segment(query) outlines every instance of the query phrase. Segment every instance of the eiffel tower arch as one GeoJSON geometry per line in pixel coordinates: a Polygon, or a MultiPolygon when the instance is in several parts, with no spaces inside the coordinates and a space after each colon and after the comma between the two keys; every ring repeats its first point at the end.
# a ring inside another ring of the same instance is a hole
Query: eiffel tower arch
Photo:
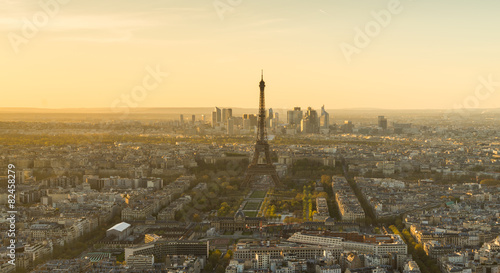
{"type": "Polygon", "coordinates": [[[249,165],[244,179],[243,186],[248,187],[251,183],[253,179],[259,176],[267,175],[271,177],[275,187],[282,185],[276,171],[276,169],[271,160],[269,143],[268,143],[266,130],[265,123],[266,114],[265,103],[265,83],[263,79],[263,72],[261,75],[261,80],[259,85],[260,89],[259,109],[258,120],[258,128],[254,154],[252,160],[249,165]],[[259,163],[260,155],[263,155],[264,163],[259,163]]]}

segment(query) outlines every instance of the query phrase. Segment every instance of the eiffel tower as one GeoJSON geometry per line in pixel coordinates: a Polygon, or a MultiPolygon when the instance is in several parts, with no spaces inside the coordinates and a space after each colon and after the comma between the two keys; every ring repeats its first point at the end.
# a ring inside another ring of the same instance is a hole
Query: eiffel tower
{"type": "Polygon", "coordinates": [[[260,85],[259,83],[260,91],[259,109],[258,120],[258,129],[254,155],[252,160],[247,169],[245,179],[242,186],[249,186],[251,180],[257,176],[267,175],[271,176],[275,186],[280,186],[281,184],[274,165],[273,165],[271,160],[270,153],[269,144],[267,140],[267,135],[265,125],[266,114],[265,105],[265,95],[264,91],[265,87],[265,83],[263,79],[263,72],[262,70],[260,85]],[[259,164],[259,155],[264,152],[264,159],[265,163],[259,164]]]}

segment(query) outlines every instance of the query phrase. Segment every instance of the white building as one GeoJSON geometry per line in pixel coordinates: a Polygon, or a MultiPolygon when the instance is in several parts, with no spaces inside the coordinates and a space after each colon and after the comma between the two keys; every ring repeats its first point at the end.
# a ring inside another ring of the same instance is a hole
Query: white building
{"type": "Polygon", "coordinates": [[[128,237],[131,233],[132,232],[131,225],[125,222],[122,222],[115,225],[106,231],[106,236],[114,236],[118,239],[116,240],[122,240],[128,237]]]}

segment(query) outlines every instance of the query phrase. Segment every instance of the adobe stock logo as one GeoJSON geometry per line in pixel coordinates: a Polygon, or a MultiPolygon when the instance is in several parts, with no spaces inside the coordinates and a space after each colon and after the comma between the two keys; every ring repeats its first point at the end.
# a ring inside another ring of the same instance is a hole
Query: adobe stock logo
{"type": "Polygon", "coordinates": [[[227,12],[234,12],[235,8],[242,4],[244,0],[216,0],[212,3],[218,16],[222,22],[225,18],[224,14],[227,12]]]}
{"type": "Polygon", "coordinates": [[[489,74],[487,78],[480,76],[478,78],[478,83],[473,93],[463,99],[462,103],[454,104],[453,109],[447,110],[444,115],[444,118],[447,119],[453,114],[457,114],[461,118],[466,118],[470,116],[471,109],[475,109],[480,108],[484,101],[488,100],[497,90],[497,88],[500,88],[500,82],[494,81],[492,74],[489,74]]]}
{"type": "Polygon", "coordinates": [[[391,1],[387,4],[387,8],[379,11],[378,12],[374,11],[371,12],[372,20],[368,21],[363,28],[358,27],[354,28],[355,32],[352,44],[345,42],[340,43],[340,48],[347,62],[350,64],[352,60],[352,56],[355,54],[360,54],[361,50],[369,46],[374,38],[380,35],[383,29],[387,28],[391,22],[394,15],[400,14],[403,10],[400,0],[389,0],[391,1]]]}
{"type": "Polygon", "coordinates": [[[20,52],[21,46],[28,44],[30,40],[37,36],[41,29],[42,29],[48,25],[51,19],[53,19],[60,11],[62,6],[66,5],[72,0],[40,0],[39,3],[41,10],[33,14],[31,20],[26,17],[22,18],[22,23],[21,28],[19,32],[12,32],[8,33],[8,39],[10,43],[12,48],[16,54],[20,52]]]}
{"type": "Polygon", "coordinates": [[[164,80],[168,75],[168,73],[162,72],[160,68],[160,65],[156,65],[156,68],[152,68],[151,66],[147,66],[145,69],[147,73],[143,78],[142,83],[132,88],[129,93],[125,93],[121,94],[120,98],[113,101],[111,105],[111,110],[115,113],[123,113],[122,118],[125,118],[130,112],[130,108],[135,108],[140,105],[137,103],[144,101],[148,95],[150,91],[157,89],[164,80]]]}

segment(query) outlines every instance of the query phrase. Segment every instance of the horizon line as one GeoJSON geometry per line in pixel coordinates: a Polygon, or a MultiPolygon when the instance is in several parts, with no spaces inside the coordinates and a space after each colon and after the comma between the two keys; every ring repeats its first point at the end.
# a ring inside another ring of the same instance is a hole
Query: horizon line
{"type": "MultiPolygon", "coordinates": [[[[471,108],[461,108],[457,109],[451,108],[384,108],[362,107],[353,107],[349,108],[328,108],[325,110],[380,110],[399,111],[422,110],[432,111],[463,110],[500,110],[500,107],[471,108]]],[[[103,110],[112,111],[113,108],[109,107],[56,107],[52,108],[44,107],[0,107],[0,111],[5,110],[37,110],[48,111],[53,110],[57,111],[68,110],[103,110]]],[[[201,106],[197,107],[189,106],[181,107],[183,106],[176,106],[174,107],[141,107],[131,108],[131,113],[135,110],[162,109],[183,109],[187,108],[192,109],[199,109],[219,107],[220,108],[243,109],[254,109],[258,110],[258,107],[243,107],[221,106],[201,106]]],[[[277,109],[286,110],[288,109],[293,110],[294,107],[301,107],[299,106],[294,106],[289,108],[277,107],[270,107],[265,109],[277,109]]],[[[128,107],[117,107],[117,109],[124,109],[128,107]]],[[[305,106],[300,108],[304,110],[308,110],[305,106]]],[[[321,106],[317,108],[318,110],[321,106]]]]}

